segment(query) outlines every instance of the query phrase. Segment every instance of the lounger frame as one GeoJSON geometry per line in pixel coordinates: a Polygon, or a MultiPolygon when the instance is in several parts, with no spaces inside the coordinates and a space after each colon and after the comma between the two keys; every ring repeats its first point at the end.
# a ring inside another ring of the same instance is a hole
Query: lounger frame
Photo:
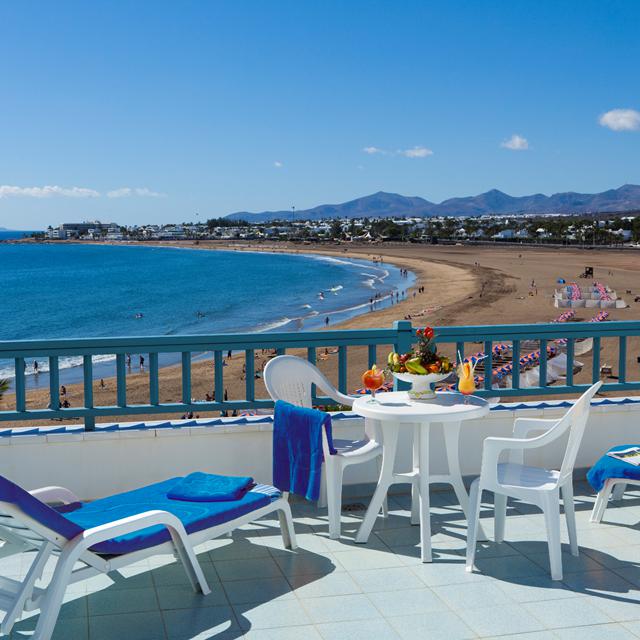
{"type": "Polygon", "coordinates": [[[640,486],[640,480],[628,478],[607,478],[603,487],[597,495],[596,501],[593,508],[590,520],[591,522],[600,523],[602,520],[610,498],[614,501],[621,500],[625,492],[627,485],[631,485],[640,486]]]}
{"type": "MultiPolygon", "coordinates": [[[[13,580],[0,576],[0,608],[7,613],[0,626],[0,633],[9,634],[16,620],[26,611],[41,610],[32,640],[49,640],[53,632],[67,587],[71,584],[101,573],[107,574],[146,558],[161,554],[173,554],[183,565],[194,590],[206,595],[210,590],[194,550],[195,546],[231,532],[235,529],[277,511],[285,548],[297,548],[291,512],[286,496],[282,496],[262,507],[227,522],[188,535],[181,521],[173,514],[160,510],[152,510],[88,529],[72,539],[67,539],[28,515],[14,503],[0,501],[0,538],[6,541],[0,552],[0,557],[27,551],[38,551],[23,581],[13,580]],[[102,542],[156,525],[166,525],[172,540],[148,548],[121,555],[106,556],[92,552],[90,548],[102,542]],[[40,578],[47,562],[52,556],[57,558],[53,576],[45,589],[36,587],[35,583],[40,578]]],[[[70,491],[62,487],[45,487],[29,493],[47,504],[71,504],[80,500],[70,491]]]]}

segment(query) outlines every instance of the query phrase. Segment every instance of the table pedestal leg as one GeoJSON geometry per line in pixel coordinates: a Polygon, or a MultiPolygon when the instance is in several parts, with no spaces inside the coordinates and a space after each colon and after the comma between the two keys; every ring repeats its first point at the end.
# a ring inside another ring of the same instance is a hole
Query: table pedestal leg
{"type": "MultiPolygon", "coordinates": [[[[420,497],[418,484],[414,480],[411,487],[411,525],[418,525],[420,522],[419,511],[420,513],[420,497]]],[[[419,469],[419,465],[418,444],[420,436],[420,425],[416,424],[413,428],[412,466],[412,471],[417,474],[419,469]]]]}
{"type": "MultiPolygon", "coordinates": [[[[459,461],[459,438],[461,426],[460,422],[443,424],[443,430],[447,459],[449,477],[448,482],[452,485],[458,501],[467,520],[469,523],[469,497],[463,482],[459,461]]],[[[487,540],[480,523],[478,523],[477,536],[477,540],[487,540]]]]}
{"type": "Polygon", "coordinates": [[[366,543],[370,535],[371,531],[385,499],[389,488],[395,482],[394,473],[394,468],[399,432],[399,423],[385,421],[384,426],[382,463],[380,475],[376,489],[359,530],[355,539],[355,543],[366,543]]]}
{"type": "Polygon", "coordinates": [[[429,474],[429,438],[430,430],[428,422],[417,430],[418,434],[418,455],[419,477],[418,485],[420,498],[420,524],[421,556],[422,562],[432,562],[430,515],[429,474]]]}

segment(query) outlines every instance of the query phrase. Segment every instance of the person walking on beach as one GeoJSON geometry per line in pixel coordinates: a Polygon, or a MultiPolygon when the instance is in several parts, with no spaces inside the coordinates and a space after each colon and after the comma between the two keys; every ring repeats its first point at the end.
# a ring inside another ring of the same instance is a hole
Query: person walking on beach
{"type": "Polygon", "coordinates": [[[34,360],[33,365],[33,370],[35,374],[37,374],[39,370],[39,365],[37,361],[38,360],[34,360]]]}
{"type": "Polygon", "coordinates": [[[60,395],[62,396],[66,396],[66,387],[63,385],[61,385],[60,390],[60,395]]]}
{"type": "Polygon", "coordinates": [[[145,360],[143,355],[140,355],[139,358],[139,362],[140,370],[143,370],[144,368],[144,364],[145,360]]]}
{"type": "Polygon", "coordinates": [[[327,317],[329,316],[325,317],[325,326],[328,326],[330,321],[329,317],[327,317]]]}

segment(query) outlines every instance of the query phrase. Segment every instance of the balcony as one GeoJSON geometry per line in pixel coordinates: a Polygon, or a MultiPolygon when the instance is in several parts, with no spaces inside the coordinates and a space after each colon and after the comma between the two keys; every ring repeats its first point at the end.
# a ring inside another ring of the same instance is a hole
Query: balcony
{"type": "MultiPolygon", "coordinates": [[[[466,520],[452,492],[432,490],[433,563],[421,563],[418,528],[410,525],[410,496],[399,487],[390,497],[388,520],[379,518],[367,545],[353,544],[377,472],[376,465],[359,465],[345,479],[342,539],[329,540],[326,511],[300,500],[292,503],[299,550],[287,551],[282,546],[277,519],[264,519],[196,549],[213,592],[207,596],[193,594],[181,567],[169,556],[142,561],[108,577],[99,575],[69,587],[54,637],[67,639],[308,638],[523,638],[640,638],[640,491],[630,491],[608,508],[602,524],[588,522],[595,496],[583,473],[611,445],[637,442],[640,398],[630,395],[640,387],[637,360],[640,322],[607,322],[448,328],[437,329],[441,350],[468,356],[481,351],[487,355],[478,394],[498,399],[485,419],[464,423],[460,457],[464,476],[478,475],[481,444],[488,435],[509,435],[515,417],[555,417],[564,413],[566,405],[592,381],[606,375],[603,395],[594,400],[588,429],[576,464],[575,485],[580,557],[565,554],[563,582],[550,581],[543,516],[534,508],[517,501],[509,502],[505,543],[482,542],[475,574],[464,572],[466,520]],[[521,359],[537,351],[538,357],[521,365],[521,359]]],[[[12,360],[16,376],[0,417],[7,429],[0,431],[0,461],[4,475],[30,489],[51,484],[67,486],[88,500],[195,470],[232,474],[245,473],[267,482],[271,476],[271,407],[252,368],[256,350],[301,353],[325,367],[342,392],[354,392],[358,381],[349,362],[380,360],[391,347],[404,352],[415,336],[410,323],[400,322],[390,329],[297,333],[0,343],[0,360],[12,360]],[[59,407],[60,362],[67,357],[81,357],[83,406],[59,407]],[[127,394],[126,353],[147,354],[149,402],[131,404],[127,394]],[[112,405],[95,403],[97,355],[115,354],[116,398],[112,405]],[[245,359],[244,397],[224,400],[225,355],[229,350],[245,359]],[[34,358],[47,363],[48,406],[33,406],[24,367],[34,358]],[[162,401],[162,354],[176,354],[181,374],[180,400],[162,401]],[[212,359],[211,380],[216,400],[195,401],[192,363],[202,357],[212,359]],[[234,411],[259,414],[223,418],[234,411]],[[199,419],[179,419],[188,412],[198,413],[199,419]],[[320,359],[327,348],[333,357],[320,359]]],[[[337,436],[355,437],[364,429],[361,420],[346,410],[333,413],[337,436]]],[[[0,558],[0,575],[11,578],[24,577],[30,554],[0,558]]],[[[432,474],[444,472],[438,432],[432,442],[432,474]]],[[[29,637],[37,615],[18,622],[11,637],[29,637]]],[[[493,528],[491,505],[484,505],[481,522],[490,539],[493,528]]],[[[556,467],[558,452],[550,449],[534,462],[556,467]]],[[[403,443],[396,466],[410,466],[409,442],[403,443]]],[[[43,577],[45,584],[53,568],[47,565],[43,577]]]]}

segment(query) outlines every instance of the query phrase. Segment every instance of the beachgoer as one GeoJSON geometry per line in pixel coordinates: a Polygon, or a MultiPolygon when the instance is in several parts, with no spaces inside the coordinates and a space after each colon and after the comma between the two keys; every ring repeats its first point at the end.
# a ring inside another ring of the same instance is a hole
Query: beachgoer
{"type": "Polygon", "coordinates": [[[126,354],[126,363],[127,367],[131,368],[131,356],[130,354],[126,354]]]}
{"type": "Polygon", "coordinates": [[[325,319],[325,326],[328,326],[330,321],[329,317],[327,316],[325,319]]]}
{"type": "Polygon", "coordinates": [[[227,359],[231,359],[232,357],[232,351],[230,350],[228,350],[227,355],[227,359]]]}
{"type": "Polygon", "coordinates": [[[69,408],[70,406],[70,404],[68,400],[66,398],[62,404],[62,407],[65,408],[69,408]]]}
{"type": "Polygon", "coordinates": [[[105,388],[105,383],[103,378],[101,378],[100,381],[100,386],[101,388],[105,388]]]}
{"type": "Polygon", "coordinates": [[[67,392],[66,389],[67,388],[63,385],[61,385],[60,390],[60,394],[61,396],[65,396],[67,392]]]}
{"type": "Polygon", "coordinates": [[[145,360],[143,355],[140,355],[139,358],[139,363],[140,369],[142,369],[144,368],[144,364],[145,360]]]}

